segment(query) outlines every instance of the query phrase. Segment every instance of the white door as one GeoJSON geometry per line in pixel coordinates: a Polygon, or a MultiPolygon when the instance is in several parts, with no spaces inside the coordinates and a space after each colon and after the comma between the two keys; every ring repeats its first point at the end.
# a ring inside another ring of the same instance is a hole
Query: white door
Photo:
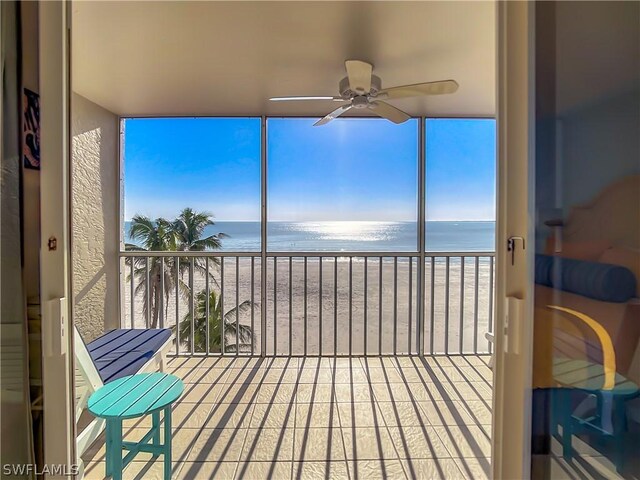
{"type": "Polygon", "coordinates": [[[533,206],[533,113],[533,2],[498,2],[498,31],[497,42],[498,64],[497,87],[498,161],[498,210],[496,256],[495,382],[493,413],[493,449],[492,453],[493,479],[524,479],[530,477],[530,439],[533,294],[533,206]],[[509,238],[512,243],[512,252],[508,248],[509,238]]]}
{"type": "Polygon", "coordinates": [[[40,31],[39,36],[40,63],[39,67],[41,107],[41,254],[41,288],[43,367],[44,441],[44,462],[53,473],[46,478],[67,478],[74,473],[74,427],[72,401],[72,366],[73,360],[70,330],[69,273],[69,245],[68,192],[69,143],[68,124],[69,115],[68,50],[68,5],[63,2],[39,2],[40,31]]]}

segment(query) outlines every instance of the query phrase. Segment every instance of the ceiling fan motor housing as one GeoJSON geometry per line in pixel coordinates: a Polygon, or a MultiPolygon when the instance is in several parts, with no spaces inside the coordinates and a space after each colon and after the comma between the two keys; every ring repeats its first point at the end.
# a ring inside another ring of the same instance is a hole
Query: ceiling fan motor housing
{"type": "Polygon", "coordinates": [[[367,96],[365,95],[360,95],[360,96],[353,97],[351,106],[354,108],[358,109],[367,108],[369,107],[369,101],[367,96]]]}
{"type": "MultiPolygon", "coordinates": [[[[355,92],[350,89],[350,85],[348,77],[344,77],[339,83],[339,88],[340,96],[346,99],[350,99],[362,95],[362,93],[355,92]]],[[[369,95],[374,96],[381,90],[381,79],[375,75],[371,75],[371,88],[369,92],[364,92],[365,95],[369,95]]]]}

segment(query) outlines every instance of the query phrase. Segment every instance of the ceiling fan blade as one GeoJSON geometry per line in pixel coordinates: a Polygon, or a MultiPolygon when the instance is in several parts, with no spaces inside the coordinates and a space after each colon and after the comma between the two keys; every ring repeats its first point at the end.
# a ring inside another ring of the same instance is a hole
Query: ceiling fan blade
{"type": "Polygon", "coordinates": [[[349,89],[358,94],[363,94],[368,93],[371,89],[371,81],[373,66],[369,63],[357,60],[345,60],[345,66],[349,82],[349,89]]]}
{"type": "Polygon", "coordinates": [[[302,101],[323,100],[340,101],[344,101],[344,98],[340,97],[326,96],[288,96],[286,97],[272,97],[268,100],[273,101],[302,101]]]}
{"type": "Polygon", "coordinates": [[[375,98],[388,99],[428,95],[437,95],[454,93],[458,88],[458,83],[453,80],[446,80],[444,81],[440,81],[423,83],[394,87],[380,90],[375,98]]]}
{"type": "Polygon", "coordinates": [[[404,122],[411,118],[408,114],[397,108],[387,103],[379,101],[374,101],[369,104],[369,109],[379,116],[387,119],[394,123],[399,124],[404,122]]]}
{"type": "Polygon", "coordinates": [[[339,107],[312,125],[315,126],[320,126],[326,124],[332,120],[333,120],[340,116],[352,108],[352,104],[346,104],[339,107]]]}

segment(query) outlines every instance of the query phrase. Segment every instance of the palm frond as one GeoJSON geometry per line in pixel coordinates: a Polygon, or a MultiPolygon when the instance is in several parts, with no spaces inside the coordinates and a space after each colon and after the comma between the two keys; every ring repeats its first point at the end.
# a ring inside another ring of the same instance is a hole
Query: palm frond
{"type": "MultiPolygon", "coordinates": [[[[253,335],[252,329],[248,326],[235,322],[225,322],[225,337],[228,338],[238,337],[238,343],[243,344],[250,343],[253,335]]],[[[229,344],[233,342],[227,342],[229,344]]]]}
{"type": "Polygon", "coordinates": [[[235,307],[234,307],[224,314],[225,321],[230,322],[233,317],[235,322],[236,312],[238,316],[249,311],[251,307],[252,303],[250,300],[245,300],[235,307]]]}
{"type": "Polygon", "coordinates": [[[136,244],[129,243],[125,243],[125,250],[128,251],[147,251],[145,248],[140,246],[136,244]]]}
{"type": "Polygon", "coordinates": [[[193,335],[193,345],[194,351],[205,351],[208,340],[209,344],[209,351],[220,351],[224,340],[225,347],[228,351],[235,347],[236,341],[245,345],[253,339],[253,333],[251,328],[231,319],[250,308],[252,303],[247,299],[221,316],[222,303],[218,292],[212,291],[207,295],[206,291],[202,290],[195,295],[195,303],[193,317],[190,311],[183,318],[178,327],[181,343],[190,349],[193,335]],[[209,337],[207,340],[207,327],[209,331],[209,337]],[[207,305],[209,315],[207,319],[207,305]],[[194,330],[192,336],[192,323],[194,330]]]}

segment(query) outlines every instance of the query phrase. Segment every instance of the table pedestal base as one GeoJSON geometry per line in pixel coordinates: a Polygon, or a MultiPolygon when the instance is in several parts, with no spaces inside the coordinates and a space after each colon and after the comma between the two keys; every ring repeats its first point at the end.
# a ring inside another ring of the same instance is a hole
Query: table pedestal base
{"type": "Polygon", "coordinates": [[[171,419],[171,406],[163,407],[164,433],[164,443],[160,444],[160,410],[152,412],[152,427],[139,442],[129,442],[123,440],[122,419],[118,418],[106,418],[106,476],[111,477],[115,480],[121,480],[123,470],[134,458],[140,452],[151,453],[156,457],[164,454],[164,480],[170,480],[172,468],[171,455],[172,434],[171,419]],[[129,451],[123,458],[122,454],[123,449],[129,451]]]}

